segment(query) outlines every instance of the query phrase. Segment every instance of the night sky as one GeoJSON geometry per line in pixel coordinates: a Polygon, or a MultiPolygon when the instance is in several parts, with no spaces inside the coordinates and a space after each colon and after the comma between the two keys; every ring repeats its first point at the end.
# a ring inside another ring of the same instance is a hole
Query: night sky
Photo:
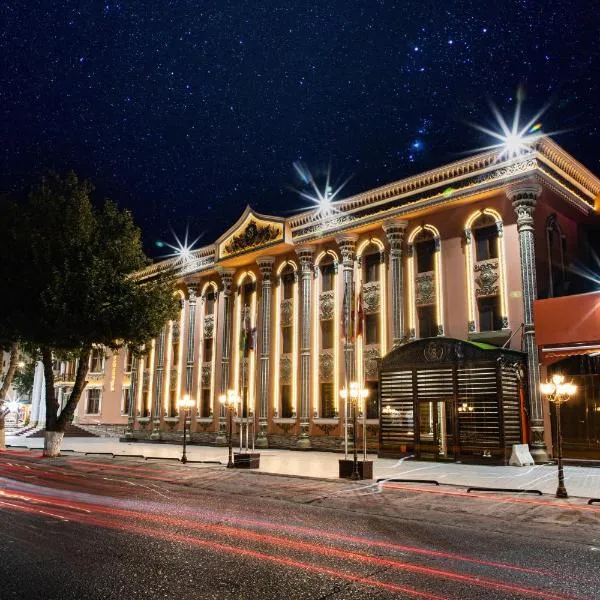
{"type": "Polygon", "coordinates": [[[304,2],[239,1],[189,1],[82,2],[18,0],[0,3],[0,189],[19,188],[36,180],[45,168],[72,169],[96,182],[99,196],[109,196],[131,209],[144,232],[148,252],[160,256],[157,240],[173,241],[171,229],[181,235],[189,224],[190,236],[205,234],[200,244],[210,243],[234,222],[248,202],[260,212],[288,215],[307,204],[296,192],[303,184],[292,164],[301,161],[321,183],[329,164],[334,184],[351,177],[342,195],[350,195],[462,157],[463,153],[492,141],[467,123],[492,125],[491,99],[508,118],[513,114],[518,88],[524,89],[524,117],[530,117],[549,101],[550,107],[540,120],[544,131],[562,130],[554,139],[593,171],[600,174],[600,43],[597,33],[600,11],[598,0],[459,2],[437,0],[304,2]]]}

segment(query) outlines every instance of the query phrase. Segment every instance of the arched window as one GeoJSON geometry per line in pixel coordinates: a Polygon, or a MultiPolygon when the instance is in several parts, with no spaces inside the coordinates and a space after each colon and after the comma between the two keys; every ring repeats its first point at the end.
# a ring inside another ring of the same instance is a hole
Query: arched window
{"type": "Polygon", "coordinates": [[[554,214],[549,216],[546,223],[546,238],[547,250],[548,272],[548,297],[558,297],[566,294],[568,285],[565,274],[566,237],[563,232],[558,221],[558,215],[554,214]]]}
{"type": "Polygon", "coordinates": [[[215,370],[216,336],[216,312],[218,289],[217,284],[212,281],[204,284],[201,293],[201,301],[202,305],[201,314],[201,368],[199,382],[199,417],[204,418],[209,418],[213,415],[215,370]]]}
{"type": "Polygon", "coordinates": [[[503,225],[500,215],[494,209],[483,209],[472,213],[465,223],[465,249],[468,313],[468,333],[498,331],[508,328],[504,248],[503,241],[503,225]]]}
{"type": "Polygon", "coordinates": [[[429,224],[415,228],[408,239],[409,307],[409,333],[411,338],[418,337],[422,338],[444,335],[441,257],[441,242],[438,230],[429,224]]]}

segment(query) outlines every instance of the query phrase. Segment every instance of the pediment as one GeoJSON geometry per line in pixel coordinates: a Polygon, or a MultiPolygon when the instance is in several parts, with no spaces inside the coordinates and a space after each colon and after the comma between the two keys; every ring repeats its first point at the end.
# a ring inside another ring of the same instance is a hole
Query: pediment
{"type": "Polygon", "coordinates": [[[225,258],[241,254],[284,241],[285,230],[284,225],[285,219],[277,217],[262,215],[252,210],[251,206],[247,206],[244,212],[235,224],[217,240],[217,244],[220,258],[225,258]]]}

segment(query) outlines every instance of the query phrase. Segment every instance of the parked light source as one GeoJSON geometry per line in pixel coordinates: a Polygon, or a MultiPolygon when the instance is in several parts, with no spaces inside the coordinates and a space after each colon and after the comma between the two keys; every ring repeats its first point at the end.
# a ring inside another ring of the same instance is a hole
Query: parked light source
{"type": "Polygon", "coordinates": [[[369,390],[365,388],[361,388],[357,382],[350,382],[349,388],[345,388],[340,391],[341,398],[349,402],[352,408],[353,426],[353,470],[351,478],[352,480],[356,480],[360,479],[360,475],[358,471],[357,443],[357,410],[359,402],[361,403],[361,408],[363,402],[368,396],[369,390]]]}
{"type": "Polygon", "coordinates": [[[192,407],[195,406],[195,402],[192,400],[188,394],[186,394],[179,400],[178,405],[178,409],[183,410],[184,418],[183,441],[183,448],[181,460],[183,464],[187,463],[186,448],[186,431],[189,413],[192,407]]]}
{"type": "Polygon", "coordinates": [[[562,440],[560,410],[561,404],[567,401],[574,396],[577,390],[577,386],[571,382],[566,383],[563,375],[559,374],[554,374],[550,381],[540,384],[541,393],[546,396],[547,400],[554,403],[556,408],[557,436],[557,454],[558,476],[558,485],[556,493],[556,497],[561,498],[567,498],[568,494],[565,485],[562,458],[562,440]]]}
{"type": "Polygon", "coordinates": [[[219,402],[228,412],[228,421],[229,425],[228,432],[228,443],[229,455],[227,468],[233,468],[234,466],[232,451],[232,438],[233,418],[233,414],[237,409],[240,399],[235,390],[228,390],[226,394],[219,395],[219,402]]]}

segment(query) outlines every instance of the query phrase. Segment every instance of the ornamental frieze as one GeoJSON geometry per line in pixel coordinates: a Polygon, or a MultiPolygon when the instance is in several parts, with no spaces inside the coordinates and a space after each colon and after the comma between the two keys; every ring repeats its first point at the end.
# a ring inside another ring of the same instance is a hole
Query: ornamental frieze
{"type": "Polygon", "coordinates": [[[292,360],[286,357],[282,357],[280,360],[280,365],[279,374],[281,383],[285,384],[290,382],[292,374],[292,360]]]}
{"type": "Polygon", "coordinates": [[[281,323],[281,327],[287,327],[293,325],[293,299],[287,299],[282,301],[280,305],[281,323]]]}
{"type": "Polygon", "coordinates": [[[319,357],[319,375],[320,381],[329,381],[333,379],[334,371],[334,360],[332,354],[326,353],[321,353],[319,357]]]}
{"type": "Polygon", "coordinates": [[[334,300],[334,291],[328,291],[320,293],[319,302],[319,310],[320,320],[330,320],[334,318],[335,301],[334,300]]]}
{"type": "Polygon", "coordinates": [[[239,234],[233,236],[229,242],[225,245],[223,254],[228,255],[240,253],[269,243],[282,236],[282,230],[274,225],[257,223],[253,218],[248,223],[243,231],[239,234]]]}
{"type": "Polygon", "coordinates": [[[370,379],[375,379],[378,377],[379,367],[379,363],[380,355],[379,346],[376,345],[372,346],[367,346],[364,351],[363,355],[364,361],[364,374],[365,378],[370,379]]]}
{"type": "Polygon", "coordinates": [[[380,307],[380,282],[369,282],[364,284],[363,285],[363,294],[364,312],[368,314],[377,312],[380,307]]]}
{"type": "Polygon", "coordinates": [[[204,339],[209,339],[213,337],[214,331],[214,315],[207,315],[204,317],[203,334],[204,339]]]}
{"type": "Polygon", "coordinates": [[[476,287],[475,292],[476,296],[492,296],[498,294],[498,287],[497,283],[499,278],[498,267],[498,261],[492,261],[488,262],[482,262],[474,264],[475,279],[476,287]]]}
{"type": "Polygon", "coordinates": [[[415,279],[416,302],[417,306],[428,305],[435,303],[435,287],[434,272],[428,272],[426,273],[418,274],[415,279]]]}

